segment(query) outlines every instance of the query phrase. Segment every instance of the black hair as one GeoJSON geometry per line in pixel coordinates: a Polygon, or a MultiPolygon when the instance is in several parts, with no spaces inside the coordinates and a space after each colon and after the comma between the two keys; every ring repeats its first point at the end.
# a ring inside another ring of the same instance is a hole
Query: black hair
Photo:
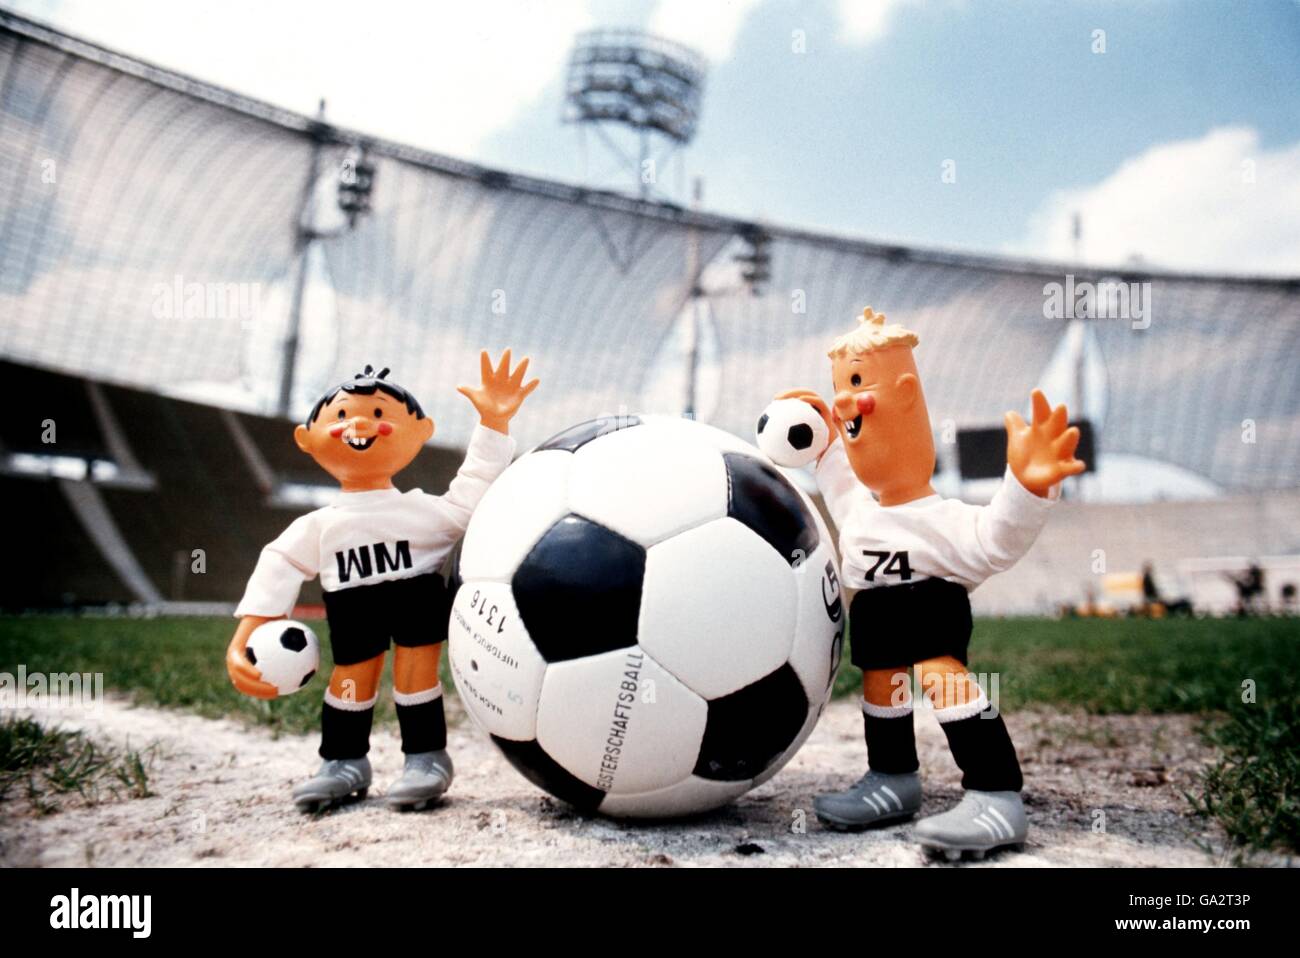
{"type": "Polygon", "coordinates": [[[328,390],[316,401],[307,418],[305,424],[308,429],[316,421],[323,407],[333,400],[341,391],[351,394],[370,395],[382,392],[404,403],[408,412],[413,413],[417,419],[423,419],[425,415],[417,399],[402,386],[385,379],[390,369],[386,367],[376,373],[371,365],[367,365],[362,373],[356,374],[352,380],[346,381],[328,390]]]}

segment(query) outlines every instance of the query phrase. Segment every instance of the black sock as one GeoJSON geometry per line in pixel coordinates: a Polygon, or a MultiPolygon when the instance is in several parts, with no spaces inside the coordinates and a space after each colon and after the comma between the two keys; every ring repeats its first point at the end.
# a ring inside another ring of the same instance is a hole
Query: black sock
{"type": "Polygon", "coordinates": [[[405,754],[415,754],[445,749],[447,741],[445,716],[441,685],[426,692],[406,694],[394,692],[394,700],[401,734],[402,750],[405,754]]]}
{"type": "MultiPolygon", "coordinates": [[[[327,698],[322,707],[322,737],[319,753],[323,759],[347,759],[363,757],[369,752],[369,741],[375,702],[363,703],[363,708],[340,708],[327,698]]],[[[354,707],[357,703],[344,703],[354,707]]]]}
{"type": "Polygon", "coordinates": [[[889,711],[897,713],[887,717],[871,714],[867,711],[868,705],[864,701],[864,731],[868,753],[868,764],[870,769],[887,774],[905,774],[915,772],[920,768],[915,743],[913,713],[910,707],[903,708],[887,707],[889,711]]]}
{"type": "Polygon", "coordinates": [[[1002,716],[993,712],[992,706],[988,706],[980,713],[969,717],[941,723],[955,762],[963,772],[962,785],[964,789],[986,791],[1021,791],[1023,780],[1015,749],[1002,716]]]}

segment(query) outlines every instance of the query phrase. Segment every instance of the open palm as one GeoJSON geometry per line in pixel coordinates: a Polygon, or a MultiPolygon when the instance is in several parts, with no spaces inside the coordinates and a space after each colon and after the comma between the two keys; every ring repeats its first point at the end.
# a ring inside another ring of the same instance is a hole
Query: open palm
{"type": "Polygon", "coordinates": [[[1027,423],[1017,412],[1006,412],[1005,423],[1008,435],[1008,463],[1014,475],[1026,489],[1044,498],[1053,486],[1064,478],[1084,472],[1085,463],[1074,456],[1080,437],[1078,427],[1068,426],[1068,414],[1064,404],[1051,409],[1045,396],[1039,389],[1032,392],[1032,423],[1027,423]]]}
{"type": "Polygon", "coordinates": [[[514,370],[510,370],[511,350],[506,348],[498,365],[494,370],[489,353],[485,349],[481,353],[481,385],[478,389],[466,386],[458,386],[458,391],[472,402],[479,413],[483,425],[502,433],[508,433],[509,420],[515,415],[525,399],[540,383],[536,378],[524,385],[523,380],[530,362],[529,358],[524,358],[514,370]]]}

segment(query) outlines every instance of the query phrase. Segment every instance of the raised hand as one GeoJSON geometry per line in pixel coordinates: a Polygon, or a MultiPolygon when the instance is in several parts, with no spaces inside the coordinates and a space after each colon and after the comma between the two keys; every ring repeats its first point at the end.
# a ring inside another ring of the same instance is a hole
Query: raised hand
{"type": "Polygon", "coordinates": [[[1068,427],[1068,414],[1064,404],[1051,409],[1045,396],[1039,389],[1032,392],[1032,424],[1028,424],[1017,412],[1006,412],[1005,423],[1008,435],[1008,463],[1013,473],[1023,486],[1036,495],[1045,498],[1052,487],[1066,477],[1083,473],[1086,463],[1073,457],[1081,435],[1077,427],[1068,427]]]}
{"type": "Polygon", "coordinates": [[[535,378],[525,385],[523,381],[530,361],[526,356],[512,372],[510,368],[511,350],[506,348],[497,369],[493,368],[489,353],[485,349],[481,353],[481,387],[477,389],[466,386],[459,386],[458,391],[472,402],[479,413],[482,425],[507,435],[509,421],[517,412],[524,400],[539,384],[539,380],[535,378]]]}

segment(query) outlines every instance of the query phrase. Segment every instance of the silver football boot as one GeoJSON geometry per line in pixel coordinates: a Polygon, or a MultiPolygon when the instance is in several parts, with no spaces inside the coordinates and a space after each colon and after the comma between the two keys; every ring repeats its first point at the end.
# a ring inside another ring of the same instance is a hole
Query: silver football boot
{"type": "Polygon", "coordinates": [[[870,770],[849,789],[842,792],[817,795],[814,800],[814,810],[819,820],[832,829],[852,831],[883,826],[907,820],[914,816],[921,806],[922,789],[919,773],[888,774],[870,770]]]}
{"type": "Polygon", "coordinates": [[[349,799],[355,794],[357,800],[365,799],[372,780],[372,769],[367,757],[325,760],[315,777],[294,788],[292,794],[293,801],[300,811],[309,813],[323,811],[336,804],[340,804],[349,799]]]}
{"type": "Polygon", "coordinates": [[[409,754],[405,756],[404,773],[390,786],[385,794],[385,802],[393,809],[419,811],[424,809],[443,795],[451,784],[454,773],[452,760],[445,749],[436,751],[409,754]]]}
{"type": "Polygon", "coordinates": [[[917,823],[914,834],[923,847],[952,861],[958,861],[964,852],[970,852],[975,859],[982,859],[987,852],[1006,846],[1022,846],[1026,839],[1028,824],[1020,793],[1012,791],[987,791],[967,790],[958,805],[946,812],[928,817],[917,823]]]}

